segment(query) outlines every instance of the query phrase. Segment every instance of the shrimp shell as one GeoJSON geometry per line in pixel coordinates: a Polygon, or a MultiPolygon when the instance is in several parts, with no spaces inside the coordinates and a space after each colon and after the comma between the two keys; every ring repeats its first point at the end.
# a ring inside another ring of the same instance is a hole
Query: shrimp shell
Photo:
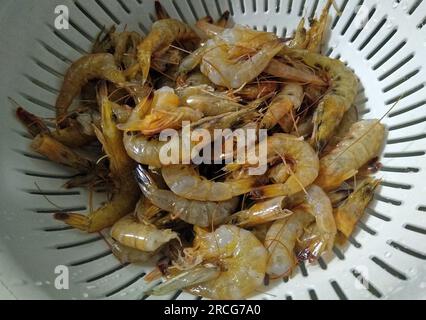
{"type": "Polygon", "coordinates": [[[178,239],[178,234],[169,229],[161,230],[150,224],[138,222],[133,215],[128,215],[115,223],[111,230],[111,236],[120,243],[128,247],[146,252],[154,252],[173,239],[178,239]]]}
{"type": "Polygon", "coordinates": [[[377,120],[363,120],[352,125],[348,133],[338,145],[328,154],[320,160],[320,173],[315,183],[323,188],[324,190],[329,191],[337,188],[346,180],[354,176],[361,167],[369,161],[378,155],[385,139],[385,127],[377,120]]]}
{"type": "Polygon", "coordinates": [[[189,291],[193,294],[207,298],[223,300],[230,299],[242,299],[253,293],[263,282],[266,270],[267,256],[267,251],[259,240],[250,232],[231,225],[223,225],[211,234],[198,228],[196,230],[196,237],[194,241],[194,247],[199,249],[195,251],[202,256],[205,261],[218,261],[218,265],[222,267],[222,271],[218,278],[189,288],[189,291]]]}
{"type": "Polygon", "coordinates": [[[116,84],[121,84],[125,82],[125,77],[119,69],[115,62],[114,56],[106,53],[101,53],[97,54],[93,54],[84,56],[72,64],[72,65],[68,70],[66,74],[59,94],[56,103],[57,118],[59,119],[65,115],[73,100],[80,92],[82,87],[92,79],[100,79],[107,80],[116,84]]]}

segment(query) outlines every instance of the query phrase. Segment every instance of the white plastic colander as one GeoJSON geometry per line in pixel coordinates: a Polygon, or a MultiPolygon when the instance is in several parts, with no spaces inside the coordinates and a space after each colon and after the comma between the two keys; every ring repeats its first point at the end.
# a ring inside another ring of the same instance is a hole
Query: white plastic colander
{"type": "MultiPolygon", "coordinates": [[[[89,50],[92,42],[103,26],[115,24],[145,33],[149,30],[154,18],[154,0],[101,0],[83,1],[61,0],[2,0],[0,11],[0,97],[1,101],[0,152],[0,297],[16,299],[104,299],[154,299],[144,295],[144,291],[155,283],[146,284],[142,278],[153,266],[122,265],[115,259],[105,242],[96,234],[88,235],[65,226],[52,218],[52,213],[58,211],[57,205],[65,211],[85,211],[89,195],[83,190],[68,191],[60,188],[73,172],[49,162],[29,149],[30,139],[14,116],[14,107],[6,97],[12,97],[34,114],[49,117],[54,116],[54,103],[65,71],[71,63],[89,50]],[[56,5],[65,5],[69,8],[70,30],[57,30],[54,26],[56,5]],[[70,290],[57,290],[54,285],[58,264],[69,267],[70,290]]],[[[383,167],[378,174],[384,181],[347,247],[334,247],[333,254],[312,265],[302,264],[289,282],[275,282],[253,298],[270,299],[390,299],[394,298],[417,299],[426,298],[426,88],[426,0],[336,0],[341,16],[331,9],[331,32],[324,52],[331,57],[341,59],[354,69],[361,83],[356,103],[365,118],[382,118],[399,99],[398,105],[382,120],[388,126],[389,134],[382,158],[383,167]]],[[[309,17],[319,13],[325,2],[317,0],[161,0],[162,4],[172,16],[190,24],[207,15],[216,16],[228,9],[237,23],[275,32],[281,36],[291,35],[302,15],[309,17]]],[[[161,299],[196,299],[186,293],[177,293],[161,299]]]]}

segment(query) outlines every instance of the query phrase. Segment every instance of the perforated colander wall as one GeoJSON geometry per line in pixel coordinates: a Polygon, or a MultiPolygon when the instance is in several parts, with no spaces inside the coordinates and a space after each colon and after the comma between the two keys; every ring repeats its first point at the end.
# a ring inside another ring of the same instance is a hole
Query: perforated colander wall
{"type": "MultiPolygon", "coordinates": [[[[29,138],[13,116],[14,109],[6,97],[12,97],[32,112],[48,117],[53,115],[54,103],[64,73],[73,61],[88,51],[93,40],[104,25],[118,24],[145,33],[151,28],[154,9],[152,0],[112,0],[74,1],[70,0],[16,1],[2,1],[0,12],[0,55],[2,63],[0,82],[1,111],[0,146],[1,193],[0,232],[0,285],[9,296],[17,298],[106,298],[153,299],[144,295],[145,289],[156,283],[146,284],[142,277],[151,270],[150,266],[120,265],[99,235],[84,234],[54,221],[50,215],[59,210],[45,199],[45,195],[64,211],[85,211],[88,197],[84,190],[62,191],[61,186],[72,173],[47,161],[29,150],[29,138]],[[54,28],[54,8],[61,3],[70,8],[70,29],[59,31],[54,28]],[[54,287],[54,267],[65,264],[70,270],[70,290],[57,291],[54,287]]],[[[255,298],[281,299],[426,298],[426,201],[424,196],[426,189],[426,91],[425,86],[426,26],[426,1],[416,0],[336,0],[342,15],[333,14],[326,55],[341,59],[354,69],[361,82],[357,104],[364,117],[382,117],[398,99],[398,104],[383,120],[390,130],[382,159],[384,166],[378,174],[383,180],[370,207],[347,246],[334,248],[333,255],[323,258],[315,265],[302,265],[290,281],[276,282],[262,289],[255,298]]],[[[172,16],[191,23],[208,14],[214,17],[229,9],[236,22],[276,33],[281,36],[291,35],[301,16],[311,17],[323,7],[325,1],[305,0],[161,0],[172,16]]],[[[192,299],[196,298],[180,292],[161,299],[192,299]]]]}

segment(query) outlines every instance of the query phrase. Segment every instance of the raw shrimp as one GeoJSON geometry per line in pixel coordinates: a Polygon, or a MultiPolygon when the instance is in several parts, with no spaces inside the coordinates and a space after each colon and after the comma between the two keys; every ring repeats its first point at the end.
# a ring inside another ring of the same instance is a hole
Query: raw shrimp
{"type": "Polygon", "coordinates": [[[56,107],[57,117],[60,121],[63,116],[65,116],[73,100],[80,92],[82,87],[91,79],[104,79],[119,85],[125,82],[125,77],[119,69],[115,62],[114,56],[106,53],[95,54],[87,55],[74,62],[67,72],[65,76],[63,84],[56,102],[56,107]]]}
{"type": "Polygon", "coordinates": [[[260,127],[264,129],[270,129],[274,127],[278,122],[280,120],[293,110],[295,110],[299,108],[303,100],[303,87],[297,84],[289,84],[285,85],[281,92],[273,99],[266,113],[261,122],[260,127]]]}
{"type": "Polygon", "coordinates": [[[188,107],[192,108],[201,112],[206,116],[213,116],[220,115],[225,113],[238,111],[246,107],[234,101],[228,97],[226,95],[214,92],[209,92],[205,91],[205,92],[198,94],[185,97],[183,101],[188,107]]]}
{"type": "Polygon", "coordinates": [[[347,237],[351,235],[355,227],[355,225],[365,212],[365,209],[374,196],[374,192],[381,180],[376,180],[372,178],[366,178],[360,183],[344,202],[335,209],[334,212],[337,228],[341,232],[347,237]]]}
{"type": "Polygon", "coordinates": [[[151,64],[151,58],[154,53],[168,48],[173,42],[178,41],[193,40],[199,38],[190,27],[184,23],[173,19],[165,19],[155,22],[152,26],[151,31],[138,47],[138,55],[139,67],[142,72],[142,83],[145,83],[148,77],[151,64]]]}
{"type": "Polygon", "coordinates": [[[229,200],[237,196],[250,192],[253,188],[257,186],[262,182],[261,178],[254,176],[236,181],[218,182],[213,182],[203,178],[198,174],[193,166],[187,165],[173,165],[171,166],[163,167],[162,170],[163,178],[170,189],[176,194],[186,199],[202,201],[211,201],[216,202],[229,200]]]}
{"type": "Polygon", "coordinates": [[[290,177],[291,173],[291,169],[288,164],[283,163],[281,163],[271,168],[268,172],[268,178],[275,184],[280,184],[285,183],[286,180],[290,177]]]}
{"type": "Polygon", "coordinates": [[[200,69],[211,81],[217,85],[232,88],[239,88],[256,78],[268,65],[272,58],[283,48],[283,44],[278,40],[273,40],[264,45],[252,56],[245,60],[230,60],[228,56],[229,54],[227,46],[214,43],[209,43],[205,45],[210,47],[203,56],[200,69]]]}
{"type": "Polygon", "coordinates": [[[69,167],[74,168],[82,172],[87,172],[93,169],[93,164],[86,158],[80,155],[68,147],[64,145],[49,135],[45,134],[41,134],[36,136],[31,145],[34,150],[42,155],[46,156],[49,160],[69,167]]]}
{"type": "Polygon", "coordinates": [[[145,294],[150,295],[157,296],[166,295],[172,293],[190,286],[192,286],[200,284],[217,279],[221,273],[220,267],[216,266],[212,264],[204,264],[206,265],[201,265],[188,270],[183,271],[172,277],[168,279],[145,294]]]}
{"type": "Polygon", "coordinates": [[[229,21],[230,17],[230,13],[227,9],[221,16],[217,22],[214,24],[216,25],[223,28],[227,28],[226,27],[229,21]]]}
{"type": "Polygon", "coordinates": [[[268,231],[264,243],[269,252],[269,257],[267,267],[267,274],[273,279],[290,276],[294,268],[297,264],[297,259],[294,252],[294,248],[296,244],[297,239],[303,234],[304,228],[314,221],[314,217],[308,212],[304,206],[300,206],[292,210],[293,214],[288,218],[274,222],[268,231]]]}
{"type": "MultiPolygon", "coordinates": [[[[160,151],[168,142],[156,140],[158,139],[148,137],[141,134],[133,135],[128,133],[124,135],[124,145],[129,156],[138,163],[158,168],[163,166],[160,160],[160,151]]],[[[197,122],[192,124],[190,128],[199,129],[205,129],[212,132],[216,129],[225,129],[237,127],[243,123],[243,118],[253,113],[253,109],[256,105],[255,106],[246,108],[238,112],[228,113],[213,117],[206,117],[197,122]]],[[[190,147],[192,153],[193,148],[198,144],[192,143],[190,147]]],[[[179,161],[182,160],[179,152],[179,161]]],[[[182,143],[179,138],[179,145],[183,144],[182,143]]]]}
{"type": "Polygon", "coordinates": [[[307,191],[306,200],[306,204],[309,209],[309,211],[314,217],[316,222],[316,226],[318,230],[319,237],[310,243],[310,244],[306,251],[311,259],[316,259],[324,252],[329,252],[333,247],[337,231],[336,229],[336,225],[333,214],[332,204],[326,193],[319,187],[315,185],[311,185],[307,191]]]}
{"type": "Polygon", "coordinates": [[[286,218],[292,213],[284,208],[284,201],[285,197],[279,197],[256,203],[248,209],[238,212],[233,215],[233,221],[237,226],[245,228],[252,227],[269,222],[286,218]]]}
{"type": "Polygon", "coordinates": [[[128,247],[146,252],[154,252],[173,239],[178,239],[178,234],[169,229],[161,230],[154,226],[154,225],[142,222],[138,222],[132,214],[124,217],[114,224],[111,230],[111,236],[120,243],[128,247]]]}
{"type": "Polygon", "coordinates": [[[114,53],[114,57],[118,66],[123,65],[126,69],[132,66],[136,61],[137,48],[141,41],[142,41],[142,37],[138,33],[125,31],[120,33],[114,33],[112,36],[112,40],[115,48],[114,53]]]}
{"type": "Polygon", "coordinates": [[[307,33],[307,38],[310,40],[306,47],[307,50],[316,53],[320,53],[324,38],[328,20],[329,11],[332,5],[334,0],[328,0],[323,10],[319,20],[314,19],[312,23],[310,29],[307,33]]]}
{"type": "Polygon", "coordinates": [[[206,298],[220,300],[235,300],[245,298],[254,292],[263,282],[266,270],[267,256],[267,251],[258,239],[249,231],[230,225],[223,225],[211,234],[198,227],[195,228],[196,234],[193,247],[193,255],[200,257],[201,263],[194,267],[185,271],[181,277],[177,274],[180,286],[176,286],[177,281],[169,281],[171,287],[162,286],[159,294],[163,294],[172,290],[172,289],[185,288],[192,294],[206,298]],[[207,278],[214,278],[211,280],[202,282],[199,280],[204,273],[207,278]],[[206,268],[210,268],[210,272],[198,268],[206,268]],[[219,276],[214,266],[219,267],[219,276]],[[190,271],[194,269],[194,273],[190,271]],[[195,272],[197,270],[202,272],[195,272]]]}
{"type": "Polygon", "coordinates": [[[119,243],[112,238],[108,232],[102,231],[101,234],[104,238],[107,243],[110,247],[113,254],[122,264],[131,263],[143,263],[148,261],[153,258],[154,254],[152,253],[145,252],[132,248],[123,245],[119,243]]]}
{"type": "Polygon", "coordinates": [[[270,137],[268,137],[267,145],[268,155],[268,160],[274,157],[281,157],[285,159],[288,159],[294,168],[289,178],[282,184],[274,184],[258,188],[253,190],[252,194],[254,198],[268,198],[282,196],[288,196],[296,193],[302,190],[311,184],[317,178],[319,169],[319,161],[318,156],[309,144],[299,138],[286,134],[277,133],[270,137]]]}
{"type": "MultiPolygon", "coordinates": [[[[140,195],[136,181],[133,176],[134,162],[130,159],[125,150],[123,145],[122,134],[117,128],[113,120],[113,116],[111,103],[108,99],[105,92],[102,92],[101,106],[102,112],[102,132],[96,128],[96,133],[103,146],[105,152],[109,159],[111,176],[114,183],[113,193],[110,201],[103,206],[87,215],[83,215],[75,213],[59,213],[55,214],[55,218],[78,229],[92,233],[97,232],[110,226],[125,215],[133,211],[140,195]]],[[[100,89],[105,91],[105,85],[100,89]]]]}
{"type": "Polygon", "coordinates": [[[369,161],[378,155],[383,144],[385,136],[385,127],[377,120],[363,120],[352,125],[348,133],[338,145],[328,154],[323,157],[320,161],[320,172],[318,178],[315,183],[328,191],[338,188],[344,181],[354,176],[361,167],[369,161]]]}
{"type": "Polygon", "coordinates": [[[268,65],[265,69],[264,72],[269,74],[273,76],[281,78],[290,82],[297,82],[303,84],[310,84],[318,86],[323,86],[321,87],[327,86],[327,82],[317,75],[312,72],[304,70],[299,69],[286,64],[282,62],[277,59],[272,59],[268,65]]]}
{"type": "Polygon", "coordinates": [[[358,80],[354,73],[348,68],[341,61],[333,59],[317,54],[302,50],[284,50],[290,57],[302,60],[306,64],[310,67],[326,72],[330,78],[331,83],[328,91],[321,100],[315,112],[314,119],[314,130],[312,140],[318,150],[322,150],[329,141],[338,125],[339,125],[346,111],[350,108],[354,101],[358,90],[358,80]]]}
{"type": "Polygon", "coordinates": [[[155,183],[147,171],[141,166],[137,166],[137,178],[141,189],[143,193],[153,204],[166,211],[173,213],[174,216],[190,224],[206,228],[223,223],[237,207],[238,203],[238,199],[236,198],[223,202],[193,201],[182,198],[176,195],[171,191],[158,189],[155,183]]]}
{"type": "Polygon", "coordinates": [[[259,81],[261,82],[246,85],[241,89],[238,90],[234,92],[235,95],[243,99],[244,100],[249,101],[261,98],[267,96],[268,96],[278,90],[278,85],[276,82],[272,81],[259,81]]]}
{"type": "MultiPolygon", "coordinates": [[[[40,134],[50,135],[56,141],[68,147],[72,148],[81,147],[91,142],[96,138],[94,134],[87,132],[80,122],[83,116],[80,116],[75,119],[68,119],[65,127],[51,131],[44,122],[40,118],[20,107],[18,107],[16,113],[18,118],[26,127],[29,133],[34,137],[40,134]]],[[[95,122],[93,115],[87,114],[87,116],[95,122]]]]}
{"type": "Polygon", "coordinates": [[[289,47],[293,49],[306,49],[307,46],[309,42],[309,38],[307,36],[307,31],[305,27],[305,18],[303,17],[300,21],[296,29],[293,40],[289,43],[289,47]]]}

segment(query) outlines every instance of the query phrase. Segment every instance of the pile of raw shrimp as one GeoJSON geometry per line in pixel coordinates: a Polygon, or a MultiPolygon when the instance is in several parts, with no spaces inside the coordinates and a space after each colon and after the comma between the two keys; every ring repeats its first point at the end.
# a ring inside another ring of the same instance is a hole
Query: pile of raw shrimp
{"type": "Polygon", "coordinates": [[[156,2],[157,20],[146,37],[134,32],[118,32],[115,27],[103,31],[98,37],[92,51],[71,65],[65,76],[56,104],[56,119],[41,119],[20,107],[16,113],[33,136],[32,148],[52,161],[73,168],[78,174],[66,184],[66,188],[86,187],[90,190],[105,188],[108,196],[104,205],[85,214],[57,213],[55,218],[75,228],[89,233],[102,232],[117,258],[124,263],[139,263],[154,259],[158,267],[145,278],[149,283],[163,276],[164,281],[144,294],[165,295],[180,289],[210,299],[240,299],[262,290],[262,286],[275,279],[291,276],[300,260],[314,261],[350,236],[380,182],[371,177],[384,140],[385,129],[379,120],[359,120],[354,100],[357,93],[358,81],[354,73],[341,62],[320,54],[332,1],[329,1],[318,19],[314,19],[306,30],[304,18],[299,24],[293,37],[286,39],[238,25],[231,26],[229,12],[215,22],[209,17],[200,20],[193,28],[170,17],[160,3],[156,2]],[[160,141],[159,134],[166,129],[182,130],[183,121],[189,122],[192,128],[201,128],[212,132],[216,129],[266,129],[268,170],[262,177],[247,174],[251,164],[234,162],[221,165],[162,165],[159,153],[165,142],[160,141]]]}

